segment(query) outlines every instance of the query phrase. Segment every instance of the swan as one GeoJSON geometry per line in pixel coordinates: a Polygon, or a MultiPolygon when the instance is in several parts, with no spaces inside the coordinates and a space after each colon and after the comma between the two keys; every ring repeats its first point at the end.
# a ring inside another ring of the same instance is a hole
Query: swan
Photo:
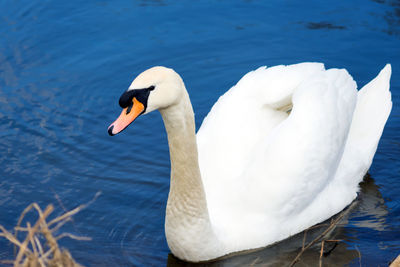
{"type": "Polygon", "coordinates": [[[109,135],[115,135],[123,130],[140,115],[159,109],[167,132],[171,166],[170,189],[166,208],[165,231],[168,246],[175,256],[185,261],[198,262],[214,259],[235,252],[264,247],[287,238],[329,218],[342,210],[355,199],[359,190],[359,184],[370,166],[392,106],[390,88],[391,65],[387,63],[378,76],[358,91],[356,83],[345,69],[326,69],[322,63],[308,63],[262,67],[248,73],[234,86],[218,99],[205,119],[196,135],[193,109],[182,78],[172,69],[158,66],[148,69],[135,78],[127,90],[120,97],[119,104],[123,110],[120,115],[108,128],[109,135]]]}

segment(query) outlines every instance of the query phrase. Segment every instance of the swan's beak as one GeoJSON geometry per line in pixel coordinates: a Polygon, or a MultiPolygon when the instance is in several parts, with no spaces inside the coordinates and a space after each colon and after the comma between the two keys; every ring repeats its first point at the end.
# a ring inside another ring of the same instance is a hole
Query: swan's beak
{"type": "Polygon", "coordinates": [[[108,128],[108,132],[110,136],[111,136],[115,135],[119,133],[123,130],[131,123],[141,114],[142,114],[145,108],[143,104],[135,98],[133,98],[132,103],[133,101],[133,105],[123,109],[120,115],[108,128]]]}

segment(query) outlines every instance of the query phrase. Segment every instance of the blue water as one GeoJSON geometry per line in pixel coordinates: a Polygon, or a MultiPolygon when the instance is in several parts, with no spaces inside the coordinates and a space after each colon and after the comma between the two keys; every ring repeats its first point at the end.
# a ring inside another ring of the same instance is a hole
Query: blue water
{"type": "MultiPolygon", "coordinates": [[[[193,103],[198,128],[214,102],[247,72],[260,66],[315,61],[324,62],[326,66],[346,68],[361,87],[374,77],[387,62],[392,63],[393,73],[391,84],[394,105],[367,180],[354,208],[350,210],[343,224],[334,231],[334,237],[343,240],[324,261],[336,265],[370,266],[385,265],[400,253],[400,77],[400,4],[399,0],[353,1],[249,1],[230,0],[170,1],[157,0],[127,1],[88,1],[2,0],[0,6],[0,223],[9,229],[14,226],[20,213],[32,201],[44,207],[51,202],[56,208],[55,215],[91,200],[98,191],[102,193],[89,207],[77,214],[64,230],[75,234],[92,237],[92,241],[63,240],[61,244],[68,249],[79,263],[89,266],[177,266],[184,264],[171,256],[164,235],[164,217],[169,185],[169,158],[166,136],[160,115],[156,112],[140,118],[124,132],[112,138],[107,135],[107,127],[119,113],[118,98],[138,73],[154,65],[163,65],[174,68],[184,79],[193,103]]],[[[215,262],[212,266],[235,266],[267,264],[285,265],[293,259],[301,246],[297,237],[277,245],[254,253],[215,262]]],[[[298,266],[318,264],[319,250],[319,245],[306,253],[298,266]]],[[[0,239],[0,259],[12,258],[12,246],[0,239]]]]}

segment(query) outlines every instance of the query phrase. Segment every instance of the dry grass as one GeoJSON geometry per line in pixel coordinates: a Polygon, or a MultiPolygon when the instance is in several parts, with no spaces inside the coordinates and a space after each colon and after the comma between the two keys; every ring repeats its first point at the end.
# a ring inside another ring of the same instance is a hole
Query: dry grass
{"type": "MultiPolygon", "coordinates": [[[[319,243],[321,247],[320,249],[319,266],[323,266],[323,257],[328,256],[341,240],[336,240],[338,239],[333,240],[328,238],[328,237],[337,226],[339,226],[342,219],[346,216],[357,206],[358,202],[356,201],[351,204],[344,210],[338,214],[334,219],[333,217],[329,223],[319,224],[310,227],[304,231],[303,241],[302,248],[300,251],[290,264],[289,266],[294,266],[300,259],[304,252],[313,246],[319,243]],[[322,227],[327,227],[322,233],[312,240],[307,244],[306,243],[307,236],[307,232],[315,228],[319,228],[322,227]],[[326,242],[331,242],[335,243],[332,249],[328,251],[324,251],[324,247],[326,242]]],[[[357,250],[359,254],[360,264],[361,267],[361,255],[358,249],[357,250]]]]}
{"type": "Polygon", "coordinates": [[[289,266],[294,266],[299,260],[304,252],[312,246],[318,242],[321,242],[321,249],[320,253],[319,266],[322,266],[322,258],[324,254],[324,243],[327,242],[334,242],[336,243],[342,241],[340,240],[328,240],[324,239],[339,223],[342,219],[344,217],[345,213],[341,213],[337,218],[331,220],[330,224],[328,224],[326,229],[318,236],[306,245],[305,243],[306,239],[307,231],[313,228],[318,227],[324,226],[327,224],[321,224],[308,228],[304,233],[302,249],[301,250],[290,264],[289,266]]]}
{"type": "Polygon", "coordinates": [[[14,231],[9,231],[0,225],[0,236],[5,238],[15,245],[15,251],[16,256],[14,260],[10,260],[0,261],[0,263],[12,265],[16,267],[81,267],[81,265],[76,263],[68,251],[59,247],[58,242],[61,238],[67,237],[78,240],[91,240],[90,238],[78,236],[68,233],[63,233],[57,234],[58,230],[67,222],[72,220],[71,217],[86,207],[97,198],[98,194],[95,197],[91,202],[79,206],[73,210],[67,211],[63,214],[53,219],[49,219],[50,214],[53,212],[54,208],[51,204],[46,207],[44,212],[37,203],[33,203],[26,208],[21,214],[16,226],[14,227],[14,231]],[[32,211],[36,211],[39,217],[34,224],[27,222],[25,226],[21,226],[26,214],[32,211]],[[19,238],[21,235],[23,238],[19,238]]]}

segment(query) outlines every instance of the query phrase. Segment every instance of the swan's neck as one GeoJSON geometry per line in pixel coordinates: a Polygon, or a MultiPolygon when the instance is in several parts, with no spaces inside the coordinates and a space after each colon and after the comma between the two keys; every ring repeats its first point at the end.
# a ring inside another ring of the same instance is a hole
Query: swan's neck
{"type": "Polygon", "coordinates": [[[162,115],[167,133],[170,153],[171,169],[171,175],[170,190],[167,209],[167,216],[172,215],[184,215],[193,218],[201,217],[208,218],[207,205],[198,163],[198,156],[195,132],[194,114],[190,102],[186,93],[179,103],[166,109],[160,111],[162,115]]]}
{"type": "Polygon", "coordinates": [[[165,109],[160,110],[165,126],[167,133],[170,153],[171,169],[171,174],[170,189],[166,212],[165,230],[169,247],[175,255],[183,259],[193,259],[199,257],[199,260],[206,260],[208,254],[218,252],[216,247],[219,243],[214,234],[209,218],[207,203],[199,168],[197,147],[195,131],[194,113],[186,90],[185,89],[183,95],[178,103],[165,109]]]}

